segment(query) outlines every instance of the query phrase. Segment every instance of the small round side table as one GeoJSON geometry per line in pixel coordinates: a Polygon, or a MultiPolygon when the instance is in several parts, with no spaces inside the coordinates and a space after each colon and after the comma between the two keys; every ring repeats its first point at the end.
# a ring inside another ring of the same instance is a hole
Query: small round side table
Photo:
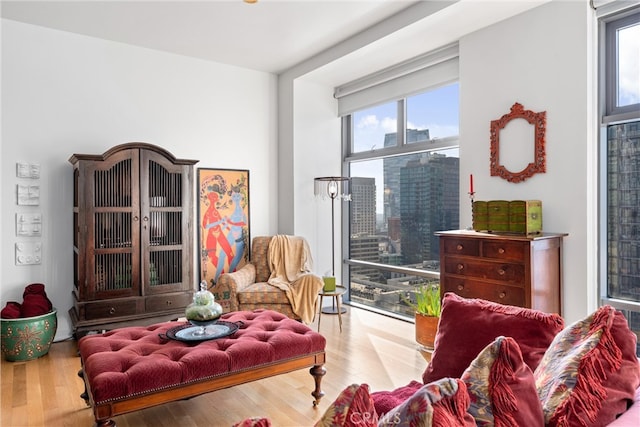
{"type": "Polygon", "coordinates": [[[319,302],[318,325],[318,331],[320,330],[320,326],[321,316],[323,312],[333,314],[337,314],[339,321],[340,332],[342,332],[342,323],[341,314],[346,311],[341,306],[342,295],[346,293],[347,289],[343,286],[338,285],[334,291],[324,291],[322,288],[319,292],[319,302]],[[322,308],[322,302],[324,297],[333,297],[335,305],[335,310],[331,309],[331,311],[324,311],[322,308]]]}

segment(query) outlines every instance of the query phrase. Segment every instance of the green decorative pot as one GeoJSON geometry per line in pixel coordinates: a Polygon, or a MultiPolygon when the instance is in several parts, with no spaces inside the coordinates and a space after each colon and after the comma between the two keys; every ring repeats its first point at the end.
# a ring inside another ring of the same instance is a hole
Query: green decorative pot
{"type": "Polygon", "coordinates": [[[48,353],[57,329],[57,312],[55,308],[50,312],[43,315],[25,318],[11,319],[0,319],[1,327],[1,350],[4,357],[7,361],[26,361],[38,358],[48,353]]]}

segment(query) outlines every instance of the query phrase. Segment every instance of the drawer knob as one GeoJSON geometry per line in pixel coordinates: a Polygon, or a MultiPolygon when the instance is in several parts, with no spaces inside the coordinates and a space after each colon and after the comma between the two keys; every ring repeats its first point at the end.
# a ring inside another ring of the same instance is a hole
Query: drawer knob
{"type": "Polygon", "coordinates": [[[504,299],[506,297],[506,293],[504,291],[500,293],[499,296],[500,299],[504,299]]]}
{"type": "Polygon", "coordinates": [[[499,248],[498,251],[499,254],[503,254],[505,253],[505,249],[503,248],[499,248]]]}
{"type": "Polygon", "coordinates": [[[117,312],[116,311],[115,307],[111,307],[109,311],[110,316],[111,315],[113,315],[117,312]]]}
{"type": "Polygon", "coordinates": [[[457,287],[458,290],[461,291],[464,289],[464,285],[463,284],[459,284],[457,287]]]}
{"type": "Polygon", "coordinates": [[[166,303],[167,306],[171,306],[172,305],[172,301],[171,300],[167,300],[166,303]]]}
{"type": "Polygon", "coordinates": [[[463,249],[463,245],[461,244],[457,244],[456,249],[457,251],[461,251],[463,249]]]}
{"type": "Polygon", "coordinates": [[[464,265],[462,264],[458,264],[457,266],[457,270],[460,271],[462,271],[464,269],[464,265]]]}
{"type": "Polygon", "coordinates": [[[498,274],[502,276],[505,275],[506,271],[502,268],[501,268],[499,269],[498,270],[498,274]]]}

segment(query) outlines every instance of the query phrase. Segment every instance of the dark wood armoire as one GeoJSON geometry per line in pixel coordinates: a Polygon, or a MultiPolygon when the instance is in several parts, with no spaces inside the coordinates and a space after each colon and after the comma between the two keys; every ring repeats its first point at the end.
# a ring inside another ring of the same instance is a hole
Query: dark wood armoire
{"type": "Polygon", "coordinates": [[[178,159],[161,147],[146,143],[133,142],[118,145],[99,155],[73,154],[69,160],[73,167],[73,260],[74,264],[73,305],[70,314],[76,336],[95,330],[107,330],[122,326],[145,325],[182,316],[195,291],[193,264],[194,204],[193,200],[194,160],[178,159]]]}

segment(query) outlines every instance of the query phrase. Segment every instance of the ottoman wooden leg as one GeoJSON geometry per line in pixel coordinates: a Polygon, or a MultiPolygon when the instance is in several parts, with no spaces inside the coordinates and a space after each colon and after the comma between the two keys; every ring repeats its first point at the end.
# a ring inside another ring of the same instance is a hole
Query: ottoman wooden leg
{"type": "Polygon", "coordinates": [[[84,380],[84,373],[83,369],[80,369],[77,374],[79,377],[83,379],[83,384],[85,385],[85,389],[83,393],[80,396],[85,402],[87,406],[90,406],[89,398],[87,390],[86,382],[84,380]]]}
{"type": "Polygon", "coordinates": [[[323,377],[326,373],[326,370],[323,365],[314,365],[310,370],[311,375],[314,377],[315,385],[315,390],[310,394],[315,398],[313,405],[315,407],[319,404],[320,400],[325,394],[321,389],[321,382],[323,377]]]}

